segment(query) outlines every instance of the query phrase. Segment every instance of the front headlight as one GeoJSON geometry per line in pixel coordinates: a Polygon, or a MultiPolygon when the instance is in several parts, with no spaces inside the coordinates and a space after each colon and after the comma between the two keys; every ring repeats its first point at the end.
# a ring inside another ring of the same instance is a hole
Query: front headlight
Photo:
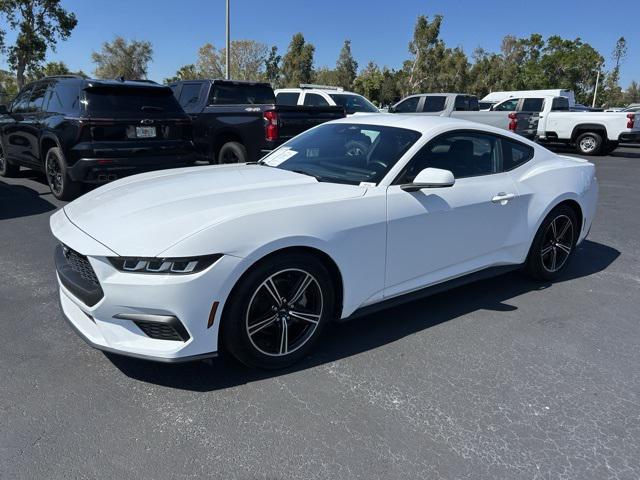
{"type": "Polygon", "coordinates": [[[109,257],[108,259],[113,266],[120,271],[132,273],[171,274],[189,274],[198,272],[207,268],[221,258],[221,254],[196,257],[166,258],[147,258],[125,257],[109,257]]]}

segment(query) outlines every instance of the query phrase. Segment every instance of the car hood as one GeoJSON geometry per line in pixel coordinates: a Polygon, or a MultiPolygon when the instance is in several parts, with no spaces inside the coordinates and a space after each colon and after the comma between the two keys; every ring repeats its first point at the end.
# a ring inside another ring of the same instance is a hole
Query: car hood
{"type": "Polygon", "coordinates": [[[157,256],[170,247],[200,231],[241,216],[306,204],[335,201],[364,195],[366,189],[358,186],[318,182],[312,177],[268,166],[239,164],[231,165],[187,168],[154,172],[129,177],[101,187],[88,193],[64,207],[65,214],[74,225],[119,255],[126,256],[157,256]]]}

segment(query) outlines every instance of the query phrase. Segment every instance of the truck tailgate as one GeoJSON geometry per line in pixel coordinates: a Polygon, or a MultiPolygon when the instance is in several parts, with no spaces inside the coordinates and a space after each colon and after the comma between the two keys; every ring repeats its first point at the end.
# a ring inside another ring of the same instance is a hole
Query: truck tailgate
{"type": "Polygon", "coordinates": [[[321,107],[291,106],[277,105],[275,108],[278,114],[279,132],[279,141],[284,142],[297,135],[315,126],[331,120],[334,120],[345,117],[345,110],[341,107],[325,106],[321,107]]]}

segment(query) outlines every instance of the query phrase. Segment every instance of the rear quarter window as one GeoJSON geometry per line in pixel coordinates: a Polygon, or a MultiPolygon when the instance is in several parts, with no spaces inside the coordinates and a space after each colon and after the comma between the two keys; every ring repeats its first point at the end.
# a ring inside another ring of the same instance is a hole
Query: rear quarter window
{"type": "Polygon", "coordinates": [[[513,140],[502,138],[502,146],[503,160],[502,171],[508,171],[514,169],[522,165],[532,159],[534,155],[534,149],[529,146],[513,140]]]}
{"type": "Polygon", "coordinates": [[[300,94],[297,92],[281,92],[276,95],[276,105],[295,106],[298,104],[299,96],[300,94]]]}

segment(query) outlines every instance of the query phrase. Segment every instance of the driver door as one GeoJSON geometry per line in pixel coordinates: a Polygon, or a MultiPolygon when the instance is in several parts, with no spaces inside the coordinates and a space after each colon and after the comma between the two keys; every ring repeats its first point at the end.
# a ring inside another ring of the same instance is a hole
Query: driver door
{"type": "Polygon", "coordinates": [[[508,173],[501,171],[501,145],[498,137],[474,131],[455,131],[437,137],[420,150],[397,179],[387,190],[387,262],[385,280],[385,297],[391,297],[495,265],[518,261],[506,249],[513,229],[518,227],[517,217],[524,214],[524,204],[518,198],[515,184],[508,173]],[[452,171],[456,180],[452,187],[428,188],[415,192],[404,192],[399,185],[411,182],[417,173],[428,166],[452,171]]]}

